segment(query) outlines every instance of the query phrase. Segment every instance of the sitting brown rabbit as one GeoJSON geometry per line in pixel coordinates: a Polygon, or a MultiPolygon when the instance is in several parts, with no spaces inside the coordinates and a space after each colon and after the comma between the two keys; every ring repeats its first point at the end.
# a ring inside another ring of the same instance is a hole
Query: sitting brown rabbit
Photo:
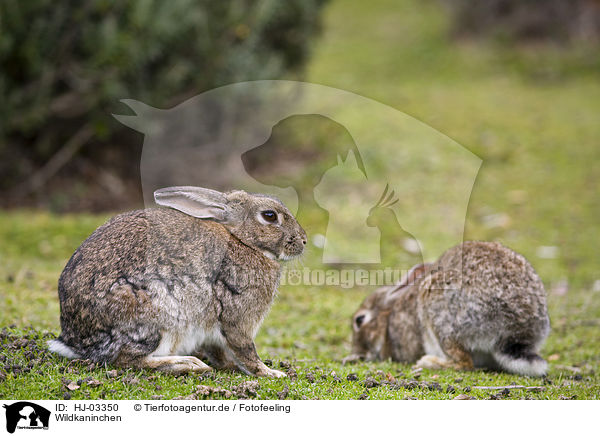
{"type": "Polygon", "coordinates": [[[550,329],[545,292],[541,279],[524,257],[498,243],[472,241],[464,243],[447,251],[435,263],[416,265],[400,284],[381,288],[368,296],[353,317],[353,336],[352,355],[344,360],[349,361],[365,358],[369,360],[390,360],[402,362],[415,362],[418,367],[435,369],[446,368],[469,370],[477,366],[531,376],[541,376],[546,373],[547,362],[537,354],[550,329]]]}
{"type": "Polygon", "coordinates": [[[153,368],[172,373],[203,372],[212,369],[198,358],[208,358],[213,366],[223,368],[236,368],[246,373],[261,376],[282,377],[284,373],[268,368],[257,355],[253,340],[276,294],[280,273],[280,262],[302,255],[307,235],[287,208],[277,198],[240,191],[222,192],[196,187],[169,187],[154,192],[157,204],[170,207],[140,210],[118,215],[96,230],[74,253],[60,277],[58,289],[61,308],[61,336],[49,343],[50,350],[69,358],[77,358],[129,367],[153,368]]]}

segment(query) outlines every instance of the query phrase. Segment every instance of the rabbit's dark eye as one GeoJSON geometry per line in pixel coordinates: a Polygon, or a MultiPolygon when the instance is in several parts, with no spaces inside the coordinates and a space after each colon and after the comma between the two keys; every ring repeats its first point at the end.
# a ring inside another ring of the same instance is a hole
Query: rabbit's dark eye
{"type": "Polygon", "coordinates": [[[365,317],[365,315],[360,315],[355,318],[355,323],[358,328],[360,328],[364,321],[365,317]]]}
{"type": "Polygon", "coordinates": [[[262,218],[271,223],[277,222],[277,215],[275,211],[269,210],[268,210],[261,212],[261,214],[262,218]]]}

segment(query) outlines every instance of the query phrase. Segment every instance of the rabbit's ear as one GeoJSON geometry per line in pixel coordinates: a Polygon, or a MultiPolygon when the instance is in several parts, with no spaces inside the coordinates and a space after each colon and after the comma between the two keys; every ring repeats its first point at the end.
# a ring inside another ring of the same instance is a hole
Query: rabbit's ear
{"type": "Polygon", "coordinates": [[[187,186],[178,186],[159,189],[154,192],[154,197],[155,201],[158,205],[170,207],[191,216],[203,219],[213,219],[219,222],[224,222],[228,220],[229,216],[229,209],[227,205],[227,198],[223,193],[213,190],[199,187],[187,186]]]}
{"type": "Polygon", "coordinates": [[[418,264],[412,267],[405,277],[390,291],[386,294],[386,300],[399,293],[397,292],[408,286],[414,284],[417,280],[419,278],[432,268],[433,264],[431,263],[425,263],[421,264],[418,264]]]}
{"type": "Polygon", "coordinates": [[[398,285],[399,287],[403,287],[407,285],[412,284],[420,277],[425,274],[432,265],[431,263],[424,263],[422,264],[418,264],[412,267],[407,274],[398,285]]]}

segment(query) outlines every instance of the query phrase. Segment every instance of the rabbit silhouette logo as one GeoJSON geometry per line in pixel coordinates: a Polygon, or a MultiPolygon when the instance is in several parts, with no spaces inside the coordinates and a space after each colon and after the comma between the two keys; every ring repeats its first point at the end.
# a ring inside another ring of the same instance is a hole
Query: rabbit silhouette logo
{"type": "Polygon", "coordinates": [[[43,407],[31,402],[22,401],[8,405],[4,404],[6,419],[6,428],[9,433],[14,433],[16,429],[48,429],[51,412],[43,407]]]}

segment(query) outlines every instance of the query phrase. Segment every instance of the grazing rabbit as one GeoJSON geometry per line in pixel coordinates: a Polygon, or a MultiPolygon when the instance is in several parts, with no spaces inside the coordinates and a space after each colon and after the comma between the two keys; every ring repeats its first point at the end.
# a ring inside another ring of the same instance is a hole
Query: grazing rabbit
{"type": "Polygon", "coordinates": [[[417,366],[425,368],[450,368],[468,370],[476,366],[533,376],[543,376],[548,364],[537,354],[550,329],[544,288],[541,280],[524,257],[498,243],[466,242],[447,251],[435,263],[416,265],[398,285],[380,288],[367,297],[353,317],[353,339],[352,354],[345,361],[361,359],[376,360],[390,359],[401,362],[417,362],[417,366]]]}
{"type": "Polygon", "coordinates": [[[302,255],[307,235],[287,208],[277,198],[240,191],[222,192],[196,187],[171,187],[157,190],[154,194],[156,203],[171,208],[152,208],[118,215],[96,230],[74,253],[60,277],[58,287],[61,309],[61,336],[49,343],[50,350],[69,358],[80,358],[127,367],[152,368],[172,373],[203,372],[212,369],[199,358],[208,359],[214,367],[236,369],[258,376],[283,377],[284,373],[268,368],[260,359],[255,349],[253,339],[276,294],[280,273],[280,262],[302,255]]]}

